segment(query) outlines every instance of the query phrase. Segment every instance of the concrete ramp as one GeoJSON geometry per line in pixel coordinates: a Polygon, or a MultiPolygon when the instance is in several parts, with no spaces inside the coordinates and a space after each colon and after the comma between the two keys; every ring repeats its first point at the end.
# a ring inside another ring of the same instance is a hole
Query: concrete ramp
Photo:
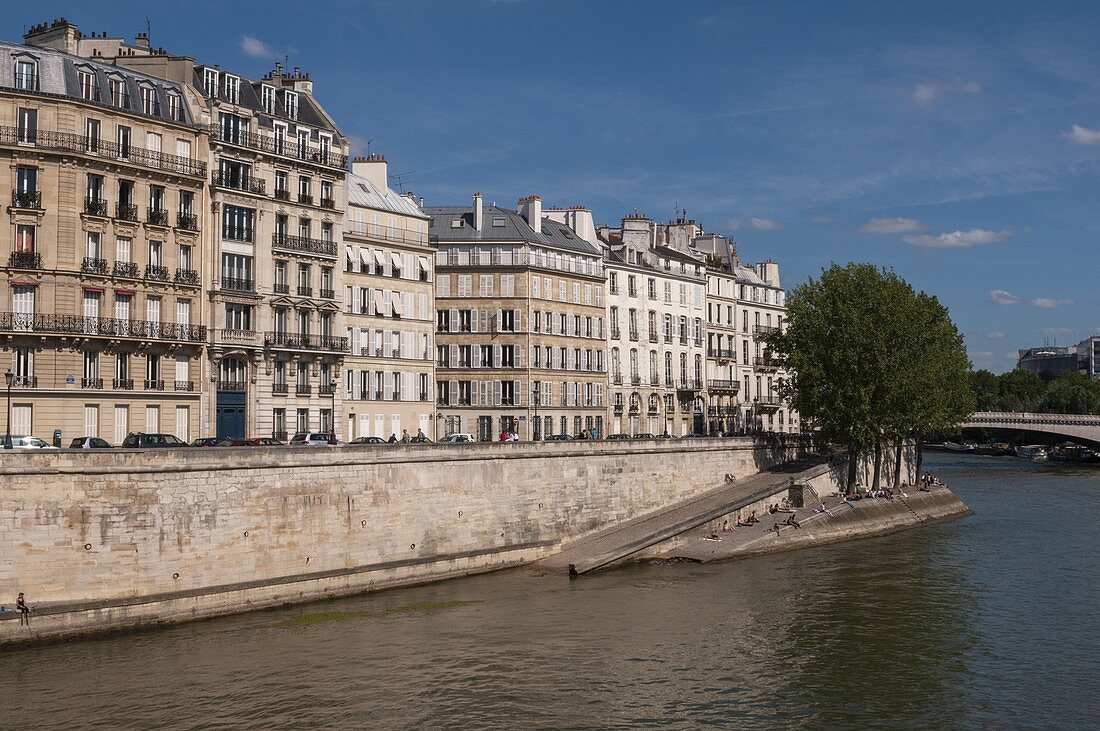
{"type": "Polygon", "coordinates": [[[794,481],[801,482],[828,472],[829,467],[818,458],[809,458],[786,463],[728,485],[723,485],[696,497],[614,526],[564,545],[561,551],[540,561],[538,565],[550,569],[566,571],[572,566],[577,574],[584,574],[625,559],[638,552],[777,493],[794,481]]]}

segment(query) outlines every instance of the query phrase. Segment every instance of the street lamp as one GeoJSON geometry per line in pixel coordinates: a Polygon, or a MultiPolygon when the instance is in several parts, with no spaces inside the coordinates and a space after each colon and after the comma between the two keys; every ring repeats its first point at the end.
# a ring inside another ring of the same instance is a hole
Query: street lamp
{"type": "Polygon", "coordinates": [[[335,425],[336,416],[335,409],[335,401],[336,389],[338,382],[334,379],[330,381],[330,394],[332,401],[332,405],[330,413],[330,427],[328,437],[328,441],[330,445],[336,444],[335,425]]]}
{"type": "Polygon", "coordinates": [[[7,409],[6,432],[4,440],[4,449],[12,449],[13,447],[10,425],[11,425],[11,390],[13,383],[14,375],[9,367],[5,373],[6,384],[7,388],[7,409]]]}

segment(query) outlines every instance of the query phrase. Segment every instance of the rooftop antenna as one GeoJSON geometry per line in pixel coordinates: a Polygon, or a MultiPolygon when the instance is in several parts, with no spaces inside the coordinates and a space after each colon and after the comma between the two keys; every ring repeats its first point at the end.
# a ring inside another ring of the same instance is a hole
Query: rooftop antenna
{"type": "Polygon", "coordinates": [[[150,19],[148,15],[145,16],[146,24],[146,37],[147,41],[150,37],[150,33],[151,29],[150,19]]]}
{"type": "Polygon", "coordinates": [[[405,172],[396,174],[392,174],[388,176],[389,179],[394,180],[399,190],[398,192],[403,195],[405,193],[404,178],[413,175],[416,171],[407,171],[405,172]]]}
{"type": "Polygon", "coordinates": [[[371,153],[370,150],[371,150],[371,146],[373,142],[373,139],[369,139],[366,141],[367,151],[367,156],[369,157],[371,153]]]}

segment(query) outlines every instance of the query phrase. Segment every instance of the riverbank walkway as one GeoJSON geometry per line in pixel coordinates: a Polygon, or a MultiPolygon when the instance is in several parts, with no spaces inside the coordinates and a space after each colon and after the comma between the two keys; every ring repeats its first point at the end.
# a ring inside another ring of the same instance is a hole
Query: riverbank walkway
{"type": "Polygon", "coordinates": [[[808,480],[826,473],[830,468],[819,455],[792,461],[722,486],[696,497],[612,527],[564,545],[561,551],[540,561],[537,565],[543,568],[566,571],[572,566],[576,574],[583,574],[624,559],[649,547],[679,535],[780,492],[792,483],[808,480]]]}

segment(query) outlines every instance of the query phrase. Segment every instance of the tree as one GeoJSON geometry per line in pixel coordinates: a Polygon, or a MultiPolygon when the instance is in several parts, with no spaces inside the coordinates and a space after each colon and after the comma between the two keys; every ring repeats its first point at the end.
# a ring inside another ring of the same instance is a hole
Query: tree
{"type": "Polygon", "coordinates": [[[1047,390],[1047,386],[1041,377],[1034,372],[1018,368],[1001,375],[998,382],[1000,397],[999,406],[1002,411],[1033,411],[1039,407],[1047,390]]]}
{"type": "MultiPolygon", "coordinates": [[[[850,264],[842,268],[836,264],[794,290],[788,299],[787,330],[767,337],[769,347],[793,375],[783,386],[784,394],[805,419],[811,419],[823,437],[844,446],[848,456],[848,490],[855,488],[859,454],[870,446],[875,449],[874,484],[879,484],[883,440],[890,439],[899,447],[906,437],[955,426],[973,410],[970,367],[963,342],[947,311],[935,297],[916,292],[893,272],[866,264],[850,264]]],[[[900,455],[894,477],[899,480],[900,455]]]]}

